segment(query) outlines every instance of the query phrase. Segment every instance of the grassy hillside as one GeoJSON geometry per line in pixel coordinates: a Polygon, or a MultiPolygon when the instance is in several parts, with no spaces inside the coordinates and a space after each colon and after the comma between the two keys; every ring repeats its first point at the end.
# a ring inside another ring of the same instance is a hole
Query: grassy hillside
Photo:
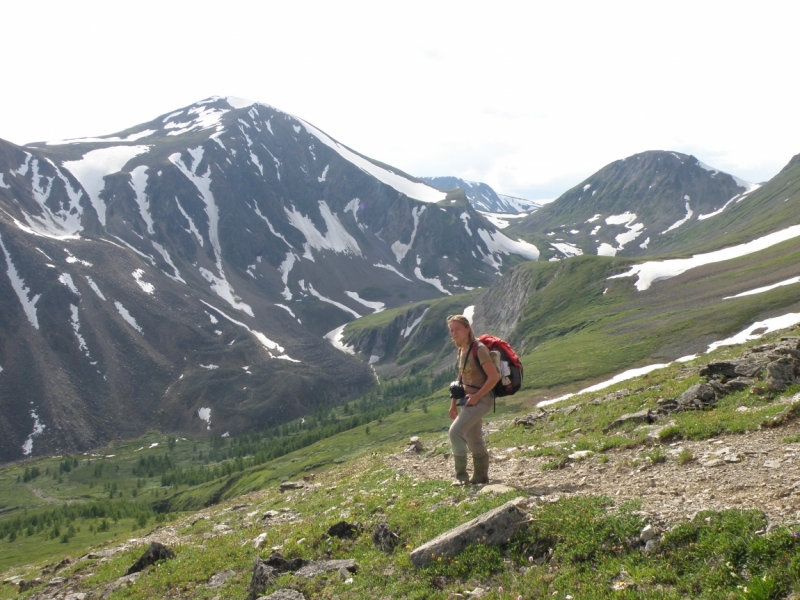
{"type": "MultiPolygon", "coordinates": [[[[42,568],[69,554],[75,559],[92,547],[120,548],[103,560],[89,558],[72,563],[56,573],[72,591],[99,593],[141,555],[143,542],[126,543],[128,535],[169,541],[177,558],[145,571],[136,582],[113,593],[110,598],[182,598],[245,597],[254,556],[278,549],[289,559],[355,558],[360,567],[348,582],[334,574],[310,579],[284,574],[266,589],[294,588],[309,598],[374,598],[376,588],[381,598],[446,598],[481,586],[487,598],[587,597],[710,598],[779,598],[800,590],[800,543],[796,526],[770,523],[759,509],[699,512],[689,520],[669,524],[659,539],[658,550],[645,555],[637,537],[650,518],[636,500],[621,500],[584,493],[563,493],[541,500],[523,489],[481,495],[479,487],[453,488],[448,481],[425,476],[425,458],[414,459],[420,470],[404,470],[387,454],[399,451],[408,433],[418,433],[437,461],[447,447],[442,428],[448,424],[442,394],[436,394],[392,416],[327,439],[264,465],[262,471],[302,474],[316,456],[339,454],[337,464],[319,471],[305,488],[280,493],[276,481],[265,475],[263,488],[190,515],[173,514],[161,529],[127,527],[121,518],[113,532],[84,535],[103,520],[75,516],[70,526],[82,531],[60,550],[42,545],[39,534],[0,540],[2,561],[3,577],[52,578],[52,568],[42,568]],[[520,495],[534,520],[504,548],[476,546],[420,571],[411,566],[408,551],[434,536],[520,495]],[[401,546],[388,555],[378,550],[370,540],[371,526],[384,520],[401,538],[401,546]],[[337,539],[326,531],[339,520],[360,523],[361,530],[354,539],[337,539]],[[231,576],[219,589],[206,586],[211,575],[231,570],[231,576]],[[254,550],[252,540],[263,532],[262,548],[254,550]],[[262,522],[264,512],[274,515],[262,522]]],[[[673,397],[698,381],[697,367],[708,360],[737,356],[742,348],[728,347],[691,364],[673,366],[629,382],[604,391],[617,399],[598,403],[593,393],[570,398],[563,410],[553,406],[549,416],[530,427],[513,427],[508,416],[526,406],[500,403],[501,412],[490,416],[489,446],[524,457],[543,457],[542,472],[569,467],[568,454],[580,449],[594,452],[585,458],[597,470],[613,464],[619,473],[647,469],[654,474],[665,467],[691,469],[695,457],[665,452],[661,443],[743,434],[788,408],[784,402],[800,390],[797,385],[780,394],[733,393],[709,410],[673,414],[673,424],[650,437],[652,429],[623,424],[608,435],[605,429],[621,414],[646,407],[656,409],[660,397],[673,397]]],[[[12,585],[0,586],[0,598],[27,597],[39,589],[20,595],[12,585]]],[[[798,428],[790,421],[785,434],[787,449],[796,442],[798,428]]],[[[532,400],[525,393],[514,402],[532,400]]]]}

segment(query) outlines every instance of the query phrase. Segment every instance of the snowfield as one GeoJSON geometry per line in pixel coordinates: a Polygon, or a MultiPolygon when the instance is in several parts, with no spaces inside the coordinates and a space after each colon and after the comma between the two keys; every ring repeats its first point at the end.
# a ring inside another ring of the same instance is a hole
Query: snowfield
{"type": "Polygon", "coordinates": [[[677,276],[691,269],[705,265],[734,259],[763,250],[780,243],[800,236],[800,225],[795,225],[740,245],[734,246],[684,259],[674,259],[662,261],[652,261],[633,266],[628,272],[610,277],[610,278],[621,278],[637,276],[636,287],[638,291],[648,290],[653,283],[677,276]]]}

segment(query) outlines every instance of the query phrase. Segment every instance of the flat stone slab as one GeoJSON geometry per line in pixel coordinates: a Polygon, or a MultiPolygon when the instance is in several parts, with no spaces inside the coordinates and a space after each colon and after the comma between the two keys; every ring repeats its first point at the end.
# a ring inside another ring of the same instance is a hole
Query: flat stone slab
{"type": "Polygon", "coordinates": [[[517,498],[453,529],[440,535],[412,551],[410,557],[415,567],[424,568],[439,557],[453,557],[471,545],[481,544],[486,545],[498,545],[507,543],[516,532],[528,521],[529,515],[520,508],[519,504],[524,502],[524,498],[517,498]]]}
{"type": "Polygon", "coordinates": [[[325,573],[339,571],[342,567],[352,573],[358,571],[358,563],[353,559],[342,559],[344,560],[311,561],[301,568],[294,572],[294,575],[307,578],[312,578],[325,573]]]}
{"type": "Polygon", "coordinates": [[[301,593],[295,590],[291,589],[280,589],[267,596],[261,596],[256,600],[305,600],[305,596],[301,593]]]}

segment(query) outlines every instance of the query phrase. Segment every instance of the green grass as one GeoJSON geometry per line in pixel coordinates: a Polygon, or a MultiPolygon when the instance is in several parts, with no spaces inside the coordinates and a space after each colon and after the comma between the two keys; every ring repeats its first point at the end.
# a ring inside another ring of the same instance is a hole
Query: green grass
{"type": "MultiPolygon", "coordinates": [[[[169,514],[184,542],[176,547],[177,558],[147,572],[134,586],[116,592],[112,598],[245,596],[255,550],[248,542],[264,531],[268,536],[263,548],[280,547],[287,557],[324,558],[356,558],[361,566],[351,585],[332,575],[305,582],[284,574],[268,591],[289,585],[311,597],[338,598],[390,597],[443,598],[479,586],[489,589],[488,598],[563,596],[673,598],[784,597],[800,578],[800,548],[792,529],[781,528],[765,533],[765,516],[757,511],[705,512],[665,533],[659,549],[645,557],[636,538],[644,524],[636,501],[617,506],[602,497],[577,497],[531,506],[532,524],[505,548],[475,548],[420,572],[410,566],[409,549],[518,495],[514,492],[497,496],[478,495],[475,489],[452,487],[449,481],[431,481],[397,472],[382,457],[399,449],[410,435],[421,435],[427,448],[446,444],[447,396],[442,389],[376,421],[341,433],[218,481],[187,488],[162,488],[147,477],[136,499],[168,500],[172,510],[210,505],[208,521],[169,514]],[[387,556],[375,549],[369,535],[371,525],[385,518],[402,539],[402,547],[387,556]],[[299,511],[298,520],[259,527],[257,515],[249,520],[253,526],[241,526],[247,512],[273,509],[299,511]],[[356,540],[329,540],[325,530],[341,518],[363,524],[365,530],[356,540]],[[302,492],[278,493],[276,484],[314,471],[319,487],[302,492]],[[212,574],[230,569],[238,573],[219,591],[204,586],[212,574]],[[233,534],[203,539],[222,520],[231,522],[233,534]],[[246,510],[232,514],[214,502],[248,503],[246,510]],[[618,592],[610,587],[621,582],[629,587],[618,592]]],[[[657,464],[669,459],[647,428],[632,424],[605,431],[621,414],[658,406],[658,399],[675,397],[700,379],[696,371],[704,361],[740,355],[742,347],[728,347],[690,363],[675,365],[595,393],[579,395],[547,408],[551,415],[532,427],[510,426],[511,417],[527,410],[525,394],[501,400],[489,419],[509,423],[489,435],[492,447],[524,447],[520,455],[549,457],[551,467],[563,466],[569,452],[593,449],[597,461],[620,449],[633,448],[639,453],[633,461],[657,464]],[[616,399],[594,402],[624,387],[630,392],[616,399]]],[[[126,502],[132,503],[133,467],[141,456],[158,455],[167,438],[152,433],[147,440],[160,446],[139,450],[146,440],[118,444],[101,457],[80,457],[59,480],[51,472],[68,459],[44,459],[0,470],[7,515],[25,516],[18,508],[34,485],[47,494],[28,514],[80,499],[80,490],[98,495],[98,501],[113,503],[98,487],[116,482],[126,502]],[[36,466],[42,474],[29,482],[15,483],[26,467],[36,466]],[[94,476],[97,463],[105,465],[98,478],[94,476]]],[[[61,533],[71,525],[74,533],[65,544],[50,529],[0,540],[0,572],[37,576],[43,564],[84,554],[90,546],[113,545],[151,530],[161,517],[150,513],[142,525],[134,516],[108,520],[108,531],[96,531],[102,520],[78,517],[60,522],[61,533]]],[[[774,398],[742,392],[725,397],[709,410],[673,414],[653,426],[671,423],[668,439],[697,439],[754,431],[761,423],[787,408],[774,398]]],[[[87,560],[64,571],[85,573],[82,589],[97,589],[120,576],[141,552],[140,548],[116,555],[103,564],[87,560]]],[[[224,442],[216,439],[180,441],[167,450],[189,462],[224,442]]],[[[13,596],[12,586],[1,586],[0,599],[13,596]]],[[[236,448],[241,440],[226,440],[220,450],[236,448]]],[[[681,453],[676,460],[684,465],[692,458],[681,453]]],[[[792,386],[782,396],[795,395],[800,386],[792,386]]],[[[777,339],[778,333],[749,345],[777,339]]]]}

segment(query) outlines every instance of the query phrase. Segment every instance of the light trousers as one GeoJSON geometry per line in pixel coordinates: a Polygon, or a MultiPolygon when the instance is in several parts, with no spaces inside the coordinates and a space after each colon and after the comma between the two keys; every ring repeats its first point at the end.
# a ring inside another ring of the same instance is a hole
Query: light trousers
{"type": "Polygon", "coordinates": [[[474,456],[482,457],[488,455],[482,428],[482,418],[494,407],[494,399],[491,393],[487,393],[475,406],[462,406],[459,414],[450,426],[449,433],[453,456],[466,456],[468,451],[474,456]]]}

